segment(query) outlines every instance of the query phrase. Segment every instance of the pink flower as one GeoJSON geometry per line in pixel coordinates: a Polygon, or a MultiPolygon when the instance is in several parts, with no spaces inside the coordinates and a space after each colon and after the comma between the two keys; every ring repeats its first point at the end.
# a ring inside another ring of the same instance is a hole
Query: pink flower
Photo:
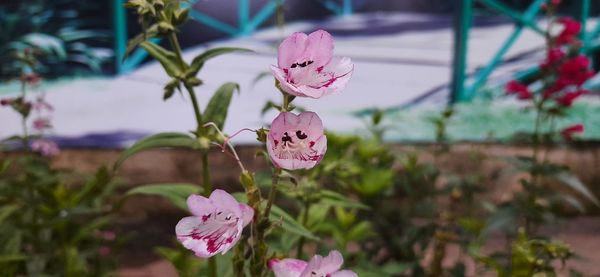
{"type": "Polygon", "coordinates": [[[572,125],[562,130],[560,133],[563,138],[568,141],[572,140],[574,134],[582,133],[586,130],[585,129],[583,124],[574,124],[576,125],[572,125]]]}
{"type": "Polygon", "coordinates": [[[51,124],[48,118],[38,118],[33,121],[33,128],[39,131],[43,131],[42,130],[51,128],[51,124]]]}
{"type": "Polygon", "coordinates": [[[563,29],[559,35],[555,39],[555,43],[559,46],[567,44],[575,43],[577,36],[581,30],[581,23],[569,17],[564,17],[557,20],[563,27],[563,29]]]}
{"type": "Polygon", "coordinates": [[[254,215],[254,210],[249,206],[245,204],[237,202],[230,194],[222,190],[214,190],[211,194],[209,198],[197,195],[190,195],[187,200],[188,207],[193,216],[183,218],[176,226],[176,234],[178,239],[183,245],[186,248],[194,251],[196,256],[205,258],[213,256],[219,253],[224,254],[235,245],[240,238],[243,228],[249,224],[252,220],[254,215]]]}
{"type": "Polygon", "coordinates": [[[327,140],[325,136],[322,121],[315,112],[303,112],[298,115],[289,112],[279,113],[272,123],[267,139],[267,149],[270,157],[274,165],[278,167],[290,170],[301,169],[308,169],[314,167],[322,160],[327,148],[327,140]]]}
{"type": "Polygon", "coordinates": [[[32,142],[30,146],[33,151],[39,153],[43,156],[48,156],[46,157],[54,156],[58,155],[60,152],[60,150],[55,142],[45,139],[37,139],[32,142]]]}
{"type": "Polygon", "coordinates": [[[327,31],[319,30],[308,35],[298,32],[294,33],[283,41],[279,47],[278,52],[278,66],[271,65],[271,69],[274,76],[279,82],[282,90],[291,95],[302,97],[319,98],[323,96],[343,90],[347,83],[351,77],[353,70],[353,64],[350,58],[344,57],[333,57],[334,42],[332,37],[327,31]]]}
{"type": "Polygon", "coordinates": [[[33,103],[33,107],[36,111],[40,112],[45,110],[50,112],[54,110],[53,106],[46,101],[44,97],[45,96],[41,96],[36,99],[37,100],[33,103]]]}
{"type": "Polygon", "coordinates": [[[513,80],[506,84],[505,89],[508,95],[511,95],[516,94],[519,100],[525,100],[533,98],[533,94],[528,90],[527,86],[526,86],[515,80],[513,80]]]}
{"type": "Polygon", "coordinates": [[[353,277],[357,277],[358,275],[352,271],[348,270],[340,270],[343,263],[343,258],[339,251],[331,251],[327,257],[323,257],[319,255],[315,255],[308,263],[304,261],[295,259],[285,259],[281,260],[273,259],[269,261],[268,265],[276,277],[353,277]]]}

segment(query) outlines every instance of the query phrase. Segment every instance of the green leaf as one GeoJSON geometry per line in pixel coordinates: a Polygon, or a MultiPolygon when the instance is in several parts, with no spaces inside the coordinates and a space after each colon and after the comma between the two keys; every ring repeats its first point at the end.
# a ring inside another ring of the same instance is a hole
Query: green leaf
{"type": "Polygon", "coordinates": [[[164,89],[163,100],[168,100],[174,93],[176,88],[179,91],[181,91],[180,87],[180,83],[178,79],[175,78],[165,85],[164,89]]]}
{"type": "Polygon", "coordinates": [[[567,172],[563,171],[555,175],[558,180],[567,185],[584,196],[596,205],[600,207],[600,202],[592,192],[575,176],[567,172]]]}
{"type": "Polygon", "coordinates": [[[244,48],[228,47],[218,47],[220,48],[215,48],[207,50],[194,58],[192,62],[190,67],[186,73],[187,76],[195,76],[201,69],[206,61],[212,58],[225,54],[235,52],[255,52],[252,50],[244,48]]]}
{"type": "Polygon", "coordinates": [[[214,94],[210,100],[205,111],[204,116],[205,123],[213,122],[220,128],[218,129],[223,129],[224,123],[227,116],[228,109],[233,95],[234,91],[239,91],[239,85],[236,83],[229,82],[222,85],[214,94]]]}
{"type": "Polygon", "coordinates": [[[139,34],[132,39],[128,41],[126,51],[124,55],[123,60],[125,60],[138,45],[150,38],[156,37],[159,33],[158,30],[158,24],[154,24],[145,30],[145,32],[139,34]]]}
{"type": "Polygon", "coordinates": [[[64,44],[62,40],[56,37],[50,35],[39,33],[33,33],[25,35],[21,40],[26,43],[35,48],[41,49],[47,54],[55,55],[60,61],[66,59],[67,55],[64,44]]]}
{"type": "Polygon", "coordinates": [[[178,183],[171,183],[169,184],[152,184],[136,187],[130,190],[126,194],[126,196],[137,195],[152,195],[161,196],[167,199],[173,204],[178,207],[184,210],[188,209],[186,202],[187,198],[192,194],[198,194],[202,192],[202,188],[199,186],[194,184],[178,183]]]}
{"type": "Polygon", "coordinates": [[[11,215],[20,208],[16,205],[8,205],[0,208],[0,225],[11,215]]]}
{"type": "Polygon", "coordinates": [[[184,70],[181,66],[177,57],[175,53],[164,48],[152,42],[148,41],[143,41],[138,45],[143,48],[153,57],[160,62],[163,67],[169,76],[174,77],[179,77],[184,70]]]}
{"type": "Polygon", "coordinates": [[[276,224],[281,221],[281,226],[284,230],[294,234],[298,235],[314,240],[318,240],[320,239],[298,222],[291,216],[282,209],[274,205],[273,204],[271,211],[271,215],[270,213],[269,219],[276,224]]]}
{"type": "Polygon", "coordinates": [[[164,148],[172,148],[176,147],[193,149],[196,150],[201,148],[198,142],[187,134],[181,133],[160,133],[143,139],[139,141],[124,151],[114,165],[114,169],[118,168],[124,161],[133,155],[138,153],[144,151],[151,149],[164,148]]]}
{"type": "Polygon", "coordinates": [[[339,193],[333,191],[327,190],[322,190],[319,192],[322,198],[320,202],[324,204],[328,204],[335,207],[363,209],[367,210],[371,208],[364,204],[354,200],[350,199],[343,195],[339,193]]]}
{"type": "Polygon", "coordinates": [[[12,254],[14,255],[0,255],[0,264],[3,263],[17,262],[24,261],[28,258],[27,257],[26,255],[16,255],[12,254]]]}

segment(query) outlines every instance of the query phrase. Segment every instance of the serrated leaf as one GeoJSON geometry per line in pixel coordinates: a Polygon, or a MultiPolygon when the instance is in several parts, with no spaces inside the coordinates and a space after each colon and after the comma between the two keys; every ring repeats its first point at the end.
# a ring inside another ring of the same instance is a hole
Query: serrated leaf
{"type": "Polygon", "coordinates": [[[220,128],[218,129],[223,129],[224,124],[227,114],[229,107],[234,91],[239,91],[239,85],[236,83],[229,82],[222,85],[214,94],[211,98],[204,113],[205,123],[212,122],[216,124],[220,128]]]}
{"type": "Polygon", "coordinates": [[[115,163],[114,165],[114,169],[118,168],[124,161],[133,155],[138,153],[144,151],[151,149],[164,148],[188,148],[196,150],[201,148],[196,139],[192,138],[188,134],[180,133],[160,133],[143,139],[139,141],[124,151],[123,152],[115,163]]]}
{"type": "Polygon", "coordinates": [[[198,185],[182,183],[167,183],[165,184],[152,184],[136,187],[130,190],[126,194],[127,196],[136,195],[152,195],[161,196],[167,199],[173,204],[178,207],[184,210],[188,210],[187,206],[186,201],[189,195],[194,194],[198,194],[202,192],[202,188],[198,185]]]}
{"type": "Polygon", "coordinates": [[[175,53],[160,46],[159,45],[149,41],[142,41],[139,45],[147,51],[149,55],[150,55],[160,62],[163,67],[168,75],[172,77],[176,77],[180,76],[184,69],[182,68],[178,59],[175,53]]]}
{"type": "Polygon", "coordinates": [[[220,47],[218,48],[213,48],[205,51],[194,58],[190,66],[190,67],[186,73],[187,76],[195,76],[201,69],[206,61],[212,58],[225,54],[236,52],[255,52],[252,50],[244,48],[228,47],[220,47]]]}

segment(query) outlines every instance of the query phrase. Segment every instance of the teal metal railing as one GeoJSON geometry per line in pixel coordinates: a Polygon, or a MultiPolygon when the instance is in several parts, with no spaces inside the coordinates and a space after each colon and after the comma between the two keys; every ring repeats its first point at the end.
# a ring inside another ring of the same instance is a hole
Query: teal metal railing
{"type": "MultiPolygon", "coordinates": [[[[285,0],[270,0],[253,15],[251,15],[251,0],[238,0],[238,5],[237,9],[238,15],[238,24],[234,26],[192,8],[199,0],[192,0],[187,3],[181,4],[185,7],[190,9],[189,17],[193,20],[231,36],[240,36],[249,35],[256,31],[265,21],[275,14],[278,6],[282,4],[285,0]]],[[[115,61],[117,74],[126,73],[136,68],[147,57],[147,53],[142,49],[138,49],[131,54],[124,62],[123,59],[127,45],[127,24],[125,8],[122,6],[127,0],[113,0],[113,25],[115,37],[115,61]]],[[[318,0],[324,7],[337,15],[348,15],[353,13],[352,0],[318,0]]]]}
{"type": "MultiPolygon", "coordinates": [[[[497,0],[460,0],[460,4],[457,10],[455,21],[455,38],[454,57],[451,90],[451,103],[471,100],[493,72],[502,61],[504,57],[525,29],[529,29],[543,36],[546,34],[537,24],[535,20],[546,0],[534,0],[524,12],[514,10],[497,0]],[[515,25],[514,29],[487,64],[486,66],[476,72],[472,80],[467,79],[467,62],[468,40],[469,33],[473,17],[473,12],[475,1],[501,14],[505,15],[514,21],[515,25]]],[[[586,32],[582,32],[582,48],[585,54],[591,55],[600,48],[600,43],[594,39],[600,37],[600,22],[592,31],[586,32]]],[[[577,16],[582,24],[582,30],[587,30],[588,20],[590,13],[590,6],[591,0],[581,0],[581,13],[577,16]]],[[[538,67],[532,67],[516,74],[515,78],[520,79],[528,78],[538,72],[538,67]]]]}

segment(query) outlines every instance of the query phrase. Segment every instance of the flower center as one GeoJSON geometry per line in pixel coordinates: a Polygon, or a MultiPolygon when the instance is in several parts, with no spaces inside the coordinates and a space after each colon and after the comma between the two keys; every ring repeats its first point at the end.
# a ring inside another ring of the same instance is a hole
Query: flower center
{"type": "Polygon", "coordinates": [[[280,139],[280,141],[276,139],[273,142],[272,149],[278,159],[292,159],[304,161],[312,161],[319,160],[320,156],[318,154],[317,150],[314,149],[315,141],[309,140],[307,133],[301,130],[292,131],[284,132],[280,139]]]}

